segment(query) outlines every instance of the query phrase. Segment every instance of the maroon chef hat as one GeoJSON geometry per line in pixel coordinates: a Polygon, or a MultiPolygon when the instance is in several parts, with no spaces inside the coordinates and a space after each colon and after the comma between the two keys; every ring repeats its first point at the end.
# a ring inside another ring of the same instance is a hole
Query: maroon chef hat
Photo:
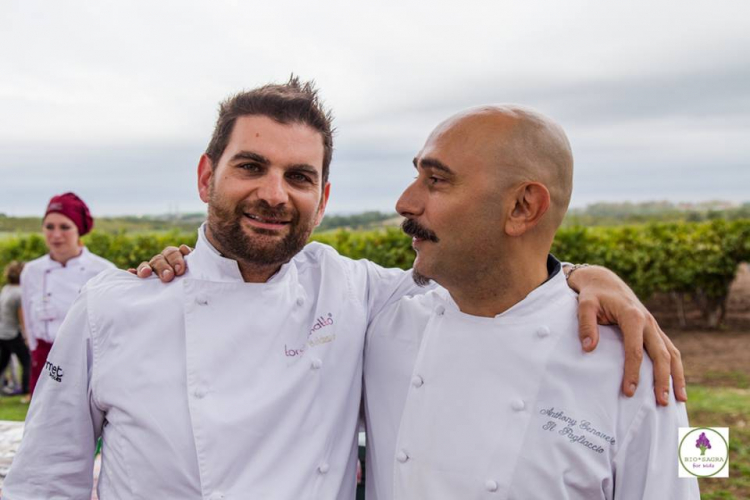
{"type": "Polygon", "coordinates": [[[50,201],[46,210],[45,217],[50,213],[55,212],[66,216],[72,220],[76,226],[80,236],[87,234],[93,227],[94,222],[87,206],[78,196],[71,192],[54,196],[50,201]]]}

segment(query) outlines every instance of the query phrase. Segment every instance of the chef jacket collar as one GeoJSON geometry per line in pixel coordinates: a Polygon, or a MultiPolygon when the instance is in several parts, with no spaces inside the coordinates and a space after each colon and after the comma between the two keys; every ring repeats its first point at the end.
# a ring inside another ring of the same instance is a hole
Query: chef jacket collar
{"type": "Polygon", "coordinates": [[[45,255],[46,260],[45,263],[45,269],[52,269],[63,268],[76,265],[80,263],[85,261],[90,253],[84,245],[80,254],[79,255],[68,260],[64,266],[59,262],[52,259],[49,253],[45,255]]]}
{"type": "Polygon", "coordinates": [[[446,313],[459,316],[463,319],[477,323],[490,324],[494,323],[523,322],[528,321],[530,317],[537,315],[546,307],[565,297],[576,294],[568,285],[562,270],[562,263],[549,253],[547,260],[548,279],[529,293],[525,298],[502,313],[492,318],[471,315],[461,312],[458,306],[445,288],[438,287],[436,293],[444,303],[446,313]]]}
{"type": "Polygon", "coordinates": [[[545,283],[554,277],[562,271],[562,264],[553,254],[548,254],[547,263],[548,277],[545,283]]]}
{"type": "MultiPolygon", "coordinates": [[[[198,238],[195,250],[188,255],[186,259],[192,277],[209,281],[239,281],[244,282],[237,261],[223,256],[211,243],[205,235],[206,223],[203,223],[198,230],[198,238]]],[[[285,282],[296,272],[291,271],[296,266],[291,261],[281,266],[280,270],[269,279],[265,284],[275,284],[285,282]]]]}

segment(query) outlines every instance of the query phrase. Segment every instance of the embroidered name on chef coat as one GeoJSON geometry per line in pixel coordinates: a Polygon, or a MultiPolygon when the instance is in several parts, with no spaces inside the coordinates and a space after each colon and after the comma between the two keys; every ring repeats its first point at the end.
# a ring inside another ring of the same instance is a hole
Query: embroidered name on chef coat
{"type": "Polygon", "coordinates": [[[307,348],[316,346],[334,341],[336,337],[335,333],[322,332],[322,330],[334,325],[334,318],[330,312],[325,315],[318,317],[310,329],[307,336],[307,341],[299,348],[290,348],[285,344],[284,348],[286,357],[293,357],[302,356],[307,348]]]}
{"type": "Polygon", "coordinates": [[[559,435],[568,440],[570,444],[575,444],[580,445],[599,454],[604,452],[604,446],[614,446],[616,441],[612,434],[603,431],[597,428],[591,421],[574,417],[568,412],[562,409],[557,409],[552,406],[550,407],[541,409],[539,413],[542,417],[543,421],[541,429],[550,433],[559,435]]]}

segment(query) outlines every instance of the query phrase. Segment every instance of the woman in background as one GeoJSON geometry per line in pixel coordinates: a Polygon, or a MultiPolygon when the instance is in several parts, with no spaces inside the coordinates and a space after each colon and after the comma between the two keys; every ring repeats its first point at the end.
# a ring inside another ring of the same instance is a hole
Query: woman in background
{"type": "Polygon", "coordinates": [[[21,302],[20,276],[23,268],[23,262],[13,261],[6,266],[4,271],[7,283],[0,292],[0,374],[4,373],[9,363],[12,353],[16,355],[22,368],[22,377],[21,394],[29,394],[30,364],[30,357],[23,329],[23,320],[21,302]]]}
{"type": "Polygon", "coordinates": [[[89,252],[80,239],[93,228],[93,220],[86,205],[78,196],[69,192],[52,198],[47,207],[42,227],[49,253],[26,264],[21,275],[22,299],[25,328],[31,351],[31,366],[30,389],[32,395],[60,326],[68,310],[86,282],[103,270],[114,267],[112,263],[89,252]]]}

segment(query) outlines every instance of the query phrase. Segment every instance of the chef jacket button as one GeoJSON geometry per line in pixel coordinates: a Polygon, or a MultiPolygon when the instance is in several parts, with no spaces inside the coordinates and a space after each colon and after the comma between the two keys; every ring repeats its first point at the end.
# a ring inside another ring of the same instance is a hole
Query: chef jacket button
{"type": "Polygon", "coordinates": [[[488,480],[485,484],[486,488],[489,492],[493,492],[497,491],[499,486],[497,482],[493,480],[488,480]]]}
{"type": "Polygon", "coordinates": [[[422,386],[424,382],[422,377],[418,375],[415,375],[412,379],[412,385],[417,388],[421,387],[422,386]]]}
{"type": "Polygon", "coordinates": [[[204,388],[200,387],[199,387],[194,390],[193,394],[197,399],[201,399],[206,396],[206,391],[204,388]]]}
{"type": "Polygon", "coordinates": [[[220,493],[212,493],[214,494],[210,495],[209,500],[221,500],[225,497],[220,493]]]}
{"type": "Polygon", "coordinates": [[[445,308],[443,305],[439,305],[435,310],[435,311],[438,316],[442,316],[445,312],[445,308]]]}
{"type": "Polygon", "coordinates": [[[513,410],[517,411],[521,411],[525,409],[525,405],[526,406],[524,401],[520,399],[513,401],[512,405],[513,410]]]}
{"type": "Polygon", "coordinates": [[[540,338],[544,338],[550,335],[550,331],[549,327],[545,326],[540,326],[537,330],[537,334],[540,338]]]}
{"type": "Polygon", "coordinates": [[[204,295],[201,294],[196,297],[196,303],[200,305],[207,305],[208,303],[208,298],[204,295]]]}
{"type": "Polygon", "coordinates": [[[304,299],[303,297],[299,297],[298,299],[297,297],[296,304],[299,306],[303,306],[304,304],[304,299]]]}
{"type": "Polygon", "coordinates": [[[396,455],[396,459],[401,463],[405,463],[410,458],[404,450],[400,450],[396,455]]]}
{"type": "Polygon", "coordinates": [[[318,468],[319,473],[324,474],[326,474],[330,469],[330,468],[329,464],[326,463],[322,463],[318,468]]]}
{"type": "Polygon", "coordinates": [[[311,364],[311,368],[316,370],[321,368],[323,363],[322,364],[322,360],[316,358],[312,360],[311,364]]]}

